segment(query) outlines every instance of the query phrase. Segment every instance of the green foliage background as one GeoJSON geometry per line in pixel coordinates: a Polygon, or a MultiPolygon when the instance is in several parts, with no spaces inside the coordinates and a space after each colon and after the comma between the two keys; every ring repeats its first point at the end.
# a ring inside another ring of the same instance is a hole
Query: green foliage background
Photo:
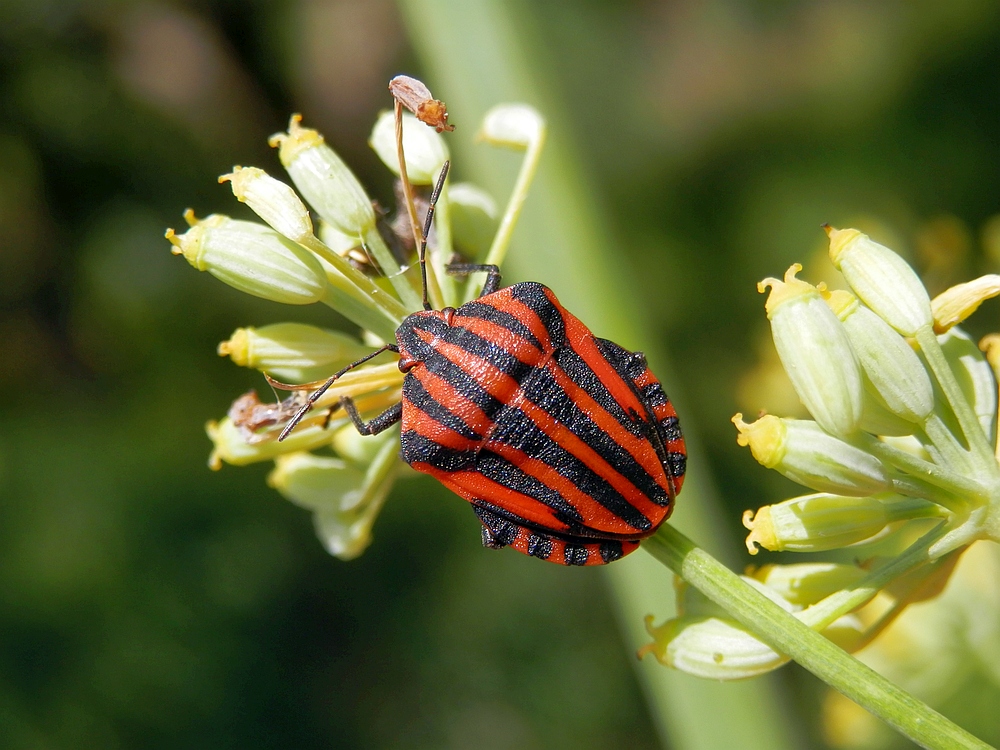
{"type": "MultiPolygon", "coordinates": [[[[265,141],[295,110],[320,129],[385,205],[392,204],[390,177],[364,145],[376,112],[390,103],[384,85],[395,72],[425,73],[435,93],[453,105],[458,177],[478,179],[470,139],[507,59],[525,64],[552,124],[552,152],[573,158],[572,182],[595,198],[586,218],[608,236],[609,286],[628,291],[637,340],[620,342],[670,353],[668,390],[699,437],[691,465],[713,478],[723,511],[713,539],[739,539],[739,512],[787,496],[791,486],[761,470],[735,446],[730,414],[771,405],[750,381],[768,337],[756,280],[782,272],[792,260],[814,261],[825,243],[818,224],[861,224],[909,256],[936,289],[1000,262],[1000,13],[993,2],[690,2],[468,3],[472,16],[501,12],[517,39],[443,53],[435,36],[449,3],[405,3],[405,14],[387,0],[137,2],[8,0],[0,5],[0,424],[0,745],[7,747],[656,747],[658,717],[646,708],[603,573],[559,568],[481,549],[474,515],[429,479],[400,483],[377,525],[371,550],[352,564],[328,558],[313,536],[309,517],[263,485],[265,466],[209,472],[203,423],[261,380],[212,354],[235,327],[292,319],[330,325],[329,311],[287,308],[240,295],[170,255],[162,230],[180,224],[183,208],[248,215],[214,179],[238,163],[281,172],[265,141]],[[476,97],[446,90],[449,66],[481,70],[476,97]]],[[[820,746],[817,684],[788,668],[773,685],[785,732],[797,746],[820,746]]],[[[973,675],[944,710],[971,730],[996,743],[995,691],[973,675]]],[[[517,234],[508,280],[533,276],[568,298],[578,293],[573,270],[532,264],[532,233],[517,234]]],[[[986,305],[976,333],[997,328],[997,305],[986,305]]],[[[526,213],[526,228],[543,220],[541,194],[526,213]]],[[[715,705],[685,720],[717,723],[715,705]]],[[[599,335],[618,323],[587,319],[599,335]]],[[[736,566],[748,562],[733,541],[730,554],[736,566]]]]}

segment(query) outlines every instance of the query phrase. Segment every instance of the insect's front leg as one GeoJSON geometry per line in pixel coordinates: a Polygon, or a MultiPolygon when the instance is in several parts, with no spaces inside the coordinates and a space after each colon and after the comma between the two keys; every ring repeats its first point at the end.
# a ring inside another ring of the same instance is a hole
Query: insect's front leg
{"type": "Polygon", "coordinates": [[[368,422],[363,421],[353,400],[347,396],[343,396],[340,401],[340,405],[347,412],[360,435],[375,435],[380,433],[399,422],[402,416],[402,401],[396,404],[368,422]]]}
{"type": "Polygon", "coordinates": [[[478,264],[459,262],[452,262],[445,268],[449,274],[459,276],[466,276],[472,273],[481,272],[486,272],[488,275],[482,291],[479,296],[485,296],[498,290],[500,285],[501,277],[499,266],[491,264],[478,264]]]}

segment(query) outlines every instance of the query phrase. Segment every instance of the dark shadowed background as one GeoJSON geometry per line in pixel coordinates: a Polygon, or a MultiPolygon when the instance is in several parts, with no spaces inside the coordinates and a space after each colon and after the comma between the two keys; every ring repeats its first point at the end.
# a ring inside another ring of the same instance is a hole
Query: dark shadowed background
{"type": "MultiPolygon", "coordinates": [[[[365,143],[375,115],[391,104],[384,84],[398,71],[423,75],[443,100],[419,38],[421,3],[362,0],[131,2],[108,0],[4,0],[0,5],[0,503],[0,745],[11,748],[308,747],[651,748],[660,744],[601,572],[562,569],[480,547],[478,524],[467,508],[428,478],[399,484],[376,526],[372,548],[351,564],[326,556],[306,514],[263,484],[267,466],[209,472],[204,425],[261,378],[216,356],[214,347],[237,327],[290,319],[336,326],[328,311],[284,307],[238,294],[170,254],[163,229],[181,225],[184,208],[249,216],[215,178],[240,163],[283,174],[266,139],[298,111],[320,130],[382,203],[392,204],[391,177],[365,143]]],[[[715,478],[725,531],[738,539],[740,511],[788,496],[792,485],[758,467],[735,443],[731,413],[795,410],[772,386],[769,335],[755,283],[800,259],[822,272],[823,222],[861,227],[908,256],[935,292],[971,274],[1000,269],[1000,6],[984,0],[897,2],[588,1],[579,3],[481,3],[503,8],[551,98],[535,105],[560,119],[614,243],[609,248],[652,340],[670,355],[681,415],[700,435],[695,463],[715,478]]],[[[809,746],[822,746],[817,685],[797,669],[785,669],[778,686],[790,734],[809,746]]],[[[948,705],[968,728],[999,742],[995,713],[968,710],[1000,701],[997,688],[972,675],[948,705]]],[[[997,305],[988,303],[970,328],[979,335],[997,327],[997,305]]],[[[509,280],[531,274],[520,235],[509,280]]],[[[472,135],[483,111],[468,111],[458,134],[472,135]]]]}

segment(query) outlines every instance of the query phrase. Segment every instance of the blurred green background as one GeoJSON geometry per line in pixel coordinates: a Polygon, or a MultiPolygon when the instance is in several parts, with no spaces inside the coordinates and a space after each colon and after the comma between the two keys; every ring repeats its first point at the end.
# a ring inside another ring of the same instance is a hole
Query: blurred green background
{"type": "MultiPolygon", "coordinates": [[[[601,571],[567,569],[481,548],[473,513],[428,478],[399,484],[375,528],[375,543],[361,559],[347,564],[326,556],[313,534],[310,517],[264,486],[265,466],[209,472],[203,425],[261,379],[213,354],[235,327],[290,320],[332,325],[329,310],[288,308],[240,295],[171,255],[162,231],[182,224],[182,210],[249,215],[215,179],[238,163],[282,173],[266,139],[298,111],[341,153],[384,206],[392,203],[391,177],[365,145],[375,115],[390,104],[384,84],[395,73],[425,74],[435,94],[453,104],[458,137],[471,138],[483,113],[436,85],[435,69],[501,63],[447,55],[411,30],[436,22],[410,1],[407,16],[390,0],[118,2],[112,0],[3,0],[0,4],[0,504],[0,746],[7,748],[308,747],[649,748],[661,746],[601,571]]],[[[669,383],[683,420],[700,434],[692,464],[713,477],[724,510],[719,534],[740,538],[739,512],[788,496],[793,486],[761,469],[735,444],[731,413],[794,410],[772,386],[768,330],[754,283],[800,259],[810,280],[822,279],[823,222],[860,226],[911,258],[933,291],[1000,264],[1000,5],[982,0],[904,2],[588,1],[573,3],[482,3],[505,13],[546,99],[533,102],[561,126],[553,131],[598,200],[595,219],[614,240],[608,248],[650,340],[673,361],[669,383]]],[[[794,744],[821,747],[820,685],[792,667],[779,673],[778,701],[794,744]]],[[[969,708],[997,704],[997,689],[971,673],[947,704],[967,728],[1000,742],[995,711],[969,708]]],[[[988,303],[970,328],[979,335],[997,327],[997,305],[988,303]]],[[[510,280],[531,273],[521,233],[510,280]]],[[[494,102],[489,75],[479,80],[481,100],[494,102]]],[[[477,177],[457,162],[458,178],[477,177]]]]}

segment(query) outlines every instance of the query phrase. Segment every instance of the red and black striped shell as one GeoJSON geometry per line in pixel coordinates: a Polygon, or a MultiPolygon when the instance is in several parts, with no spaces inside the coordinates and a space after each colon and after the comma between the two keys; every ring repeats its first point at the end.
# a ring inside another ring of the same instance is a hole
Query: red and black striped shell
{"type": "Polygon", "coordinates": [[[642,354],[629,352],[613,342],[595,337],[585,325],[562,307],[551,290],[539,283],[527,282],[510,286],[453,309],[423,311],[408,315],[396,333],[404,379],[401,444],[403,459],[415,469],[431,475],[472,504],[483,525],[483,542],[490,547],[510,546],[523,553],[567,565],[604,564],[633,551],[641,539],[652,534],[670,514],[685,473],[686,451],[677,415],[642,354]]]}

